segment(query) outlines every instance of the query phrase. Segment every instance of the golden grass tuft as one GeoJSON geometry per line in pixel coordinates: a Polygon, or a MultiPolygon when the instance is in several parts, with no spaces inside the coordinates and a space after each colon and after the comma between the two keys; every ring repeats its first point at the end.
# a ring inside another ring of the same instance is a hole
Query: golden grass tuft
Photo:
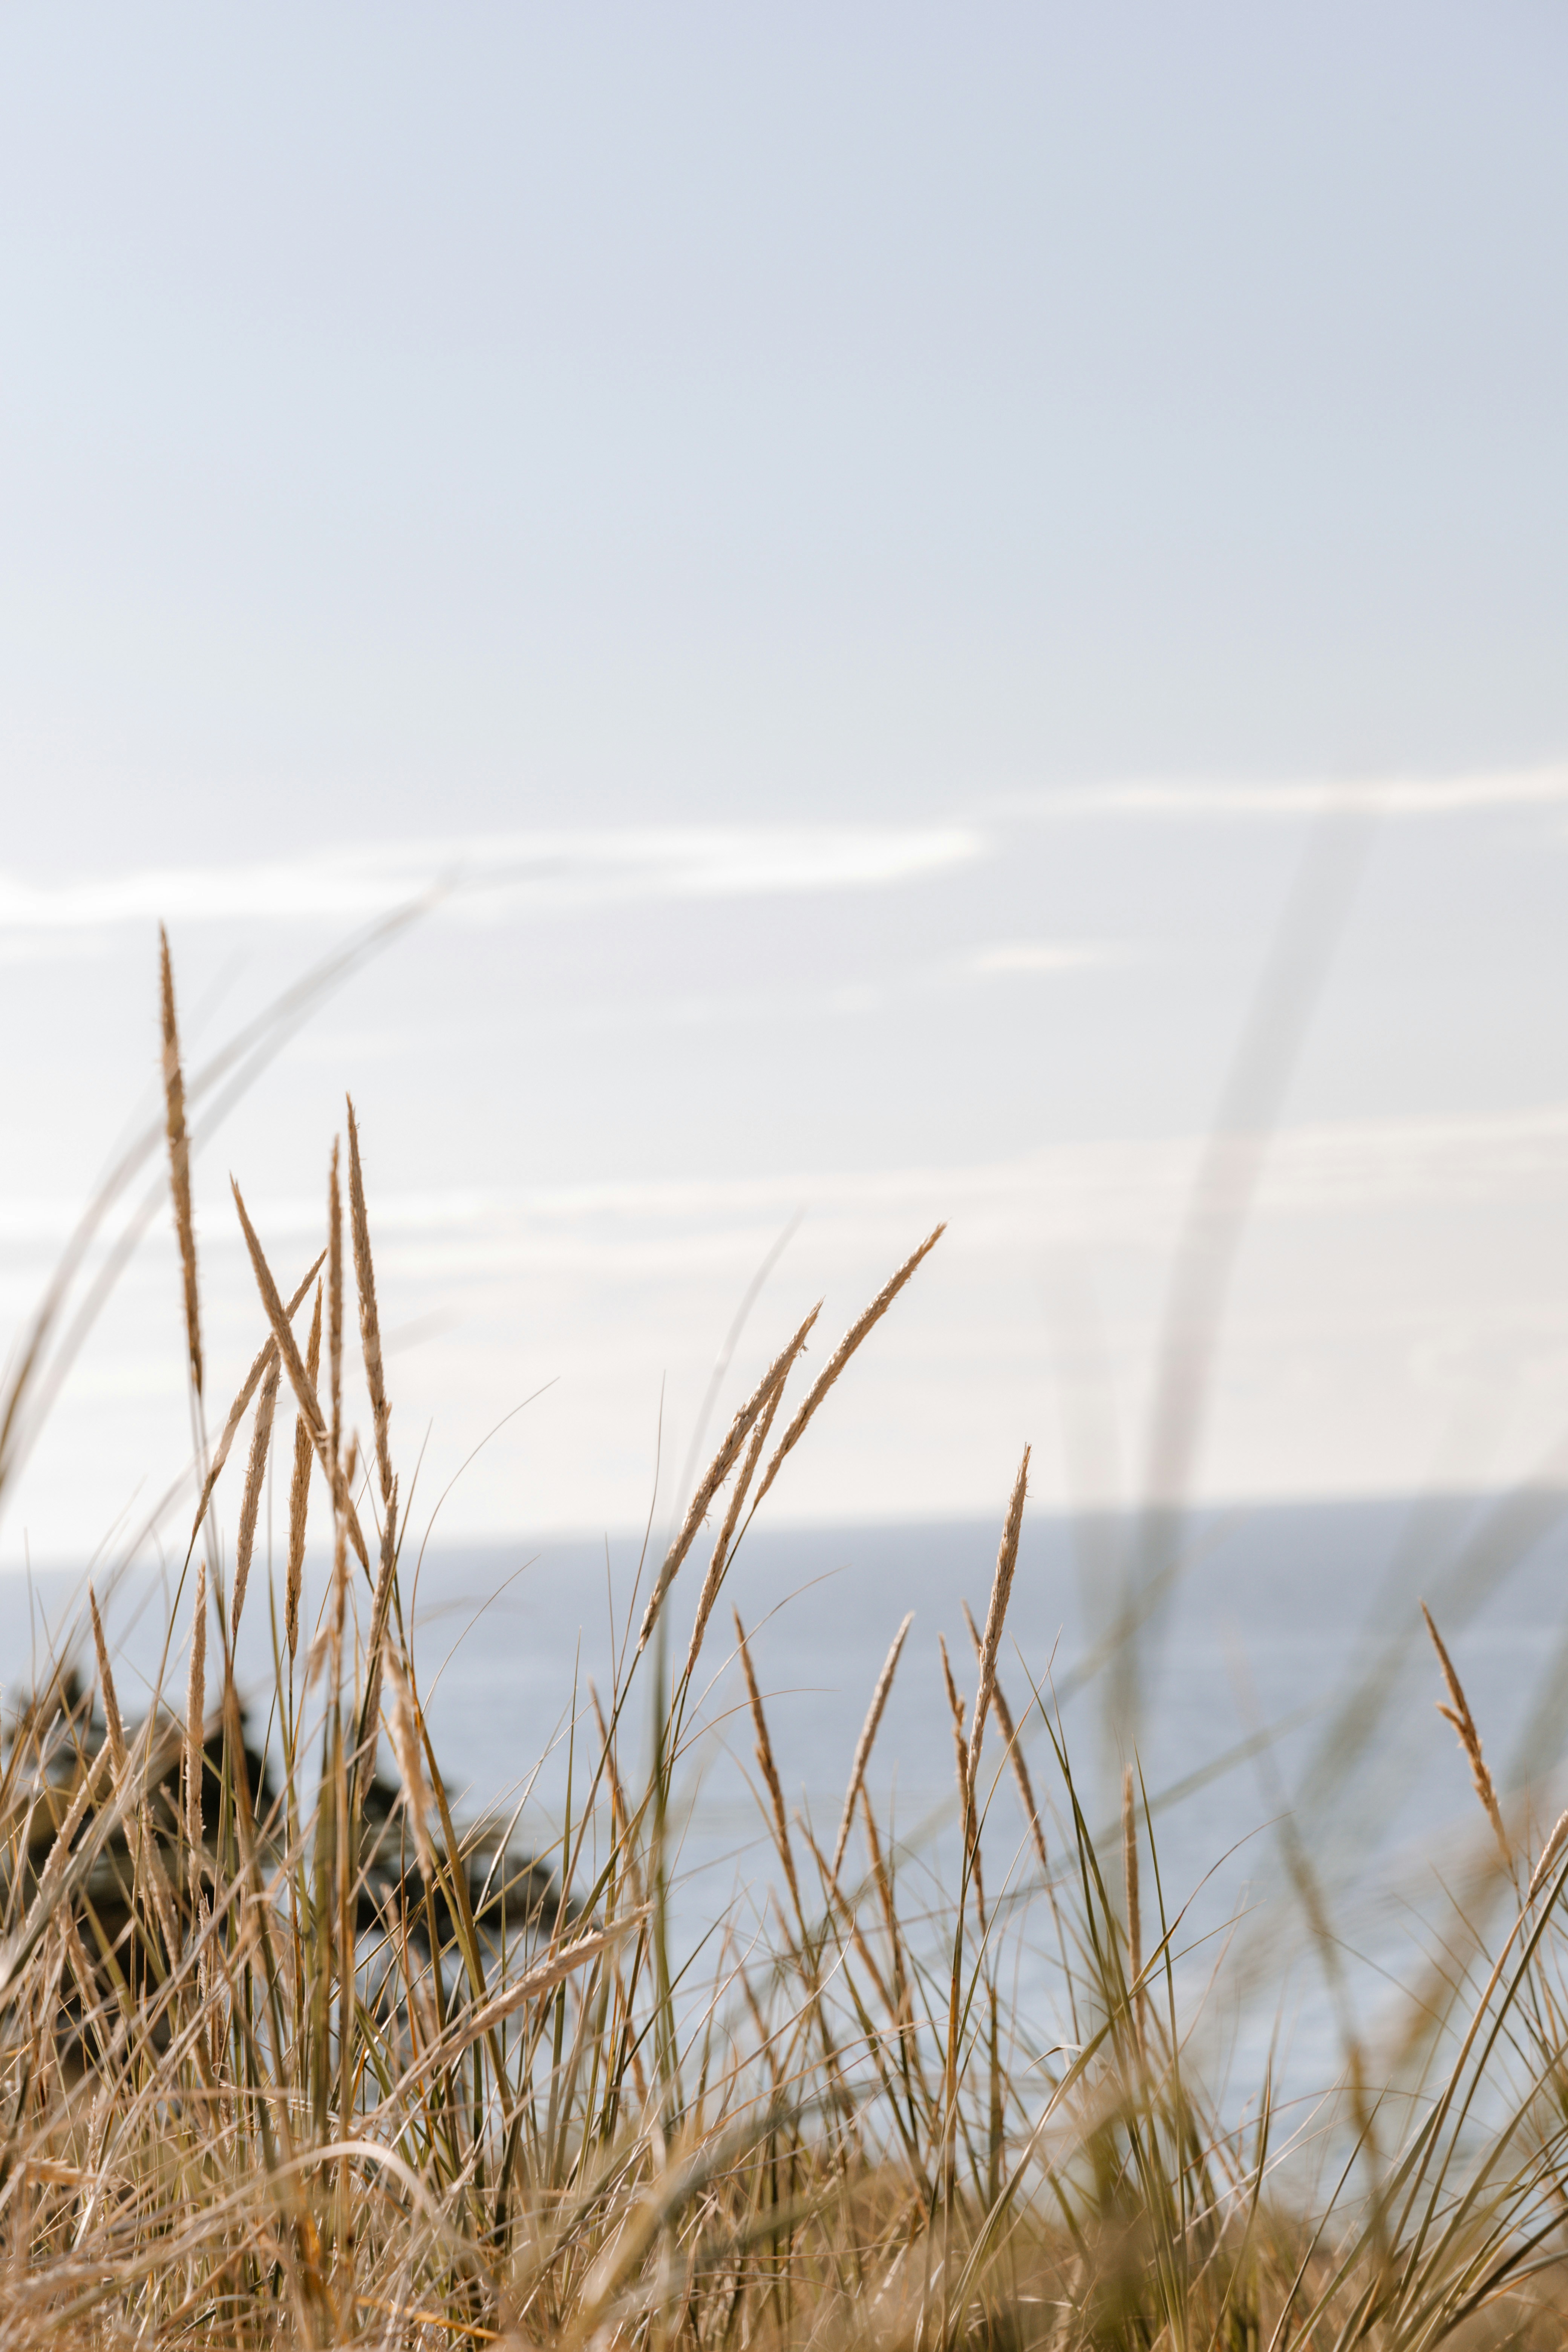
{"type": "MultiPolygon", "coordinates": [[[[312,1430],[303,1407],[297,1412],[289,1514],[289,1539],[286,1575],[286,1641],[290,1663],[298,1656],[299,1611],[301,1591],[312,1453],[312,1430]]],[[[319,1376],[322,1322],[322,1290],[318,1281],[304,1371],[305,1382],[312,1394],[319,1376]]]]}
{"type": "Polygon", "coordinates": [[[828,1874],[836,1885],[847,1844],[855,1810],[876,1736],[914,1613],[910,1611],[901,1621],[878,1680],[855,1751],[839,1827],[828,1874]]]}
{"type": "Polygon", "coordinates": [[[1481,1739],[1461,1684],[1429,1610],[1423,1601],[1421,1612],[1448,1688],[1451,1705],[1438,1704],[1438,1711],[1453,1727],[1470,1767],[1473,1784],[1491,1827],[1505,1867],[1512,1870],[1514,1860],[1512,1846],[1504,1823],[1490,1770],[1485,1760],[1481,1739]]]}
{"type": "MultiPolygon", "coordinates": [[[[998,1665],[1026,1507],[1027,1453],[1005,1506],[984,1631],[964,1606],[977,1676],[969,1700],[938,1643],[958,1800],[934,1846],[896,1822],[870,1783],[874,1745],[912,1628],[905,1615],[871,1694],[829,1851],[784,1787],[752,1636],[733,1621],[758,1768],[765,1864],[692,1951],[671,1925],[681,1777],[718,1748],[727,1706],[696,1699],[692,1674],[719,1591],[758,1506],[851,1357],[931,1250],[931,1234],[850,1328],[760,1472],[809,1318],[736,1414],[661,1564],[635,1642],[624,1623],[610,1697],[572,1714],[567,1812],[552,1858],[520,1852],[495,1825],[459,1823],[430,1737],[402,1606],[405,1538],[357,1117],[349,1104],[346,1252],[335,1150],[324,1252],[286,1306],[237,1185],[233,1195],[257,1289],[255,1353],[209,1465],[194,1442],[192,1551],[164,1652],[189,1639],[183,1712],[156,1679],[135,1722],[116,1686],[110,1592],[6,1720],[0,1778],[0,2347],[502,2346],[574,2352],[742,2352],[794,2346],[1023,2352],[1426,2352],[1436,2345],[1553,2347],[1568,2338],[1568,1958],[1562,1929],[1568,1814],[1526,1875],[1457,1674],[1431,1621],[1454,1723],[1509,1868],[1464,1874],[1384,2085],[1372,2084],[1358,2040],[1322,2105],[1282,2112],[1271,2057],[1241,2099],[1204,2087],[1219,1966],[1168,1908],[1150,1797],[1130,1765],[1097,1832],[1048,1682],[1014,1716],[998,1665]],[[232,1639],[256,1574],[258,1506],[284,1376],[297,1409],[275,1686],[244,1717],[232,1639]],[[648,1638],[702,1519],[734,1479],[679,1674],[648,1638]],[[379,1544],[364,1543],[342,1352],[352,1278],[371,1428],[363,1451],[379,1544]],[[311,1487],[321,1480],[331,1578],[303,1674],[297,1656],[311,1487]],[[225,1464],[254,1402],[226,1621],[222,1580],[225,1464]],[[998,1831],[984,1740],[994,1717],[1025,1816],[998,1831]],[[314,1284],[313,1326],[302,1350],[291,1323],[314,1284]],[[634,1699],[652,1720],[647,1743],[625,1730],[634,1699]],[[857,1819],[866,1867],[846,1869],[857,1819]]],[[[199,1307],[167,942],[162,952],[170,1156],[194,1393],[200,1394],[199,1307]]],[[[1286,1841],[1327,1967],[1338,1949],[1320,1878],[1286,1841]]]]}

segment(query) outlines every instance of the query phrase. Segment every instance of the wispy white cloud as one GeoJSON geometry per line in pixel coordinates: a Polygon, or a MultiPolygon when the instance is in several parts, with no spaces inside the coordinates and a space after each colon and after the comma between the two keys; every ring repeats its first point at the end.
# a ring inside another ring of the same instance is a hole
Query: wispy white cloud
{"type": "MultiPolygon", "coordinates": [[[[815,1227],[843,1227],[861,1245],[900,1216],[948,1215],[961,1248],[1005,1234],[1007,1247],[1026,1239],[1146,1241],[1179,1215],[1205,1143],[1195,1134],[1053,1143],[1002,1160],[849,1170],[810,1167],[753,1176],[626,1179],[533,1188],[471,1187],[385,1193],[371,1202],[377,1241],[389,1248],[478,1242],[480,1265],[509,1246],[520,1263],[541,1254],[552,1264],[573,1234],[591,1256],[603,1245],[617,1256],[647,1245],[662,1262],[672,1244],[697,1255],[742,1258],[798,1207],[809,1209],[815,1227]]],[[[1512,1205],[1560,1200],[1568,1179],[1568,1104],[1485,1116],[1303,1124],[1279,1131],[1269,1143],[1256,1212],[1263,1219],[1333,1215],[1419,1206],[1512,1205]]],[[[61,1243],[74,1223],[75,1205],[49,1196],[0,1196],[0,1249],[61,1243]]],[[[319,1234],[321,1201],[303,1194],[255,1199],[250,1205],[265,1240],[304,1244],[319,1234]]],[[[201,1222],[205,1248],[240,1246],[228,1200],[208,1197],[201,1222]]]]}
{"type": "MultiPolygon", "coordinates": [[[[819,1520],[990,1509],[1014,1444],[1040,1440],[1041,1500],[1086,1497],[1051,1442],[1062,1383],[1089,1377],[1040,1276],[1063,1260],[1080,1267],[1100,1326],[1092,1381],[1131,1432],[1142,1426],[1163,1298],[1203,1139],[1190,1134],[1064,1142],[996,1160],[541,1186],[373,1191],[370,1205],[384,1313],[396,1338],[398,1425],[421,1433],[433,1420],[443,1478],[509,1406],[552,1381],[548,1401],[466,1472],[442,1523],[448,1538],[534,1527],[627,1526],[646,1517],[660,1413],[684,1430],[739,1297],[788,1218],[807,1215],[746,1340],[754,1359],[821,1293],[840,1327],[938,1217],[950,1231],[885,1346],[868,1354],[781,1501],[786,1515],[819,1520]]],[[[1568,1339],[1538,1255],[1568,1185],[1568,1105],[1500,1116],[1301,1125],[1274,1138],[1223,1347],[1201,1492],[1211,1496],[1371,1491],[1424,1481],[1440,1444],[1447,1484],[1522,1475],[1558,1431],[1568,1339]]],[[[90,1550],[152,1462],[172,1476],[184,1444],[174,1235],[162,1217],[128,1279],[125,1314],[110,1317],[61,1399],[9,1537],[51,1557],[90,1550]]],[[[205,1170],[197,1187],[209,1355],[218,1388],[238,1381],[263,1328],[247,1259],[223,1186],[205,1170]]],[[[67,1222],[56,1199],[0,1199],[0,1296],[20,1315],[67,1222]]],[[[320,1244],[321,1196],[257,1191],[249,1203],[275,1266],[297,1279],[320,1244]]]]}
{"type": "Polygon", "coordinates": [[[1123,960],[1126,950],[1115,942],[1037,940],[996,941],[974,951],[969,961],[969,971],[981,977],[1059,973],[1100,968],[1123,960]]]}
{"type": "MultiPolygon", "coordinates": [[[[584,907],[647,899],[707,899],[887,887],[953,870],[989,854],[994,841],[979,827],[959,824],[917,826],[676,827],[440,837],[224,865],[171,865],[44,883],[0,872],[0,962],[85,949],[121,926],[151,922],[363,922],[389,913],[426,893],[441,891],[451,910],[483,916],[522,906],[584,907]]],[[[1396,820],[1568,805],[1568,763],[1462,775],[1268,782],[1149,778],[1040,793],[1007,803],[1003,814],[1031,821],[1298,822],[1331,810],[1396,820]]],[[[1103,945],[1005,941],[979,950],[969,967],[976,973],[1062,971],[1111,960],[1103,945]]]]}
{"type": "Polygon", "coordinates": [[[1235,782],[1154,778],[1039,793],[1008,806],[1037,819],[1145,818],[1210,821],[1298,821],[1329,812],[1398,820],[1568,805],[1568,763],[1524,769],[1479,772],[1463,775],[1235,782]]]}
{"type": "Polygon", "coordinates": [[[165,866],[49,885],[0,875],[0,936],[100,930],[161,919],[175,921],[361,921],[392,911],[428,890],[447,889],[454,905],[492,909],[514,903],[593,904],[646,898],[717,898],[894,886],[965,864],[986,853],[987,838],[971,827],[700,828],[458,837],[217,866],[165,866]]]}
{"type": "MultiPolygon", "coordinates": [[[[661,994],[644,988],[595,997],[543,998],[530,1003],[519,1016],[530,1029],[594,1035],[699,1029],[800,1026],[840,1018],[874,1017],[921,1001],[970,992],[992,983],[1095,972],[1125,961],[1131,950],[1119,941],[1053,941],[1037,940],[991,943],[939,959],[867,970],[830,982],[811,984],[793,977],[771,988],[745,989],[734,986],[695,993],[661,994]]],[[[289,1061],[334,1067],[406,1057],[440,1043],[442,1033],[431,1025],[421,1031],[405,1026],[340,1034],[328,1028],[297,1040],[288,1048],[289,1061]]]]}

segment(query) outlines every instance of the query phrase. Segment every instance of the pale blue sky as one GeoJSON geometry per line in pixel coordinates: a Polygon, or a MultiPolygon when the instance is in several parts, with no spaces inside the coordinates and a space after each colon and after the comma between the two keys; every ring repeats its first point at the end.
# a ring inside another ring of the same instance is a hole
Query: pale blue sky
{"type": "MultiPolygon", "coordinates": [[[[1559,1192],[1568,1089],[1568,147],[1561,137],[1568,18],[1536,6],[416,9],[13,8],[0,23],[0,970],[15,1149],[0,1179],[0,1294],[9,1323],[151,1070],[153,920],[168,914],[193,1025],[222,1029],[406,880],[458,864],[487,885],[405,941],[292,1049],[199,1175],[220,1362],[244,1360],[250,1322],[222,1192],[232,1163],[300,1249],[342,1084],[355,1087],[383,1197],[410,1428],[433,1412],[453,1460],[494,1413],[559,1372],[540,1439],[509,1439],[454,1501],[462,1527],[623,1523],[646,1501],[661,1377],[680,1429],[752,1265],[794,1205],[809,1211],[745,1345],[756,1350],[819,1289],[842,1322],[928,1214],[953,1215],[944,1264],[782,1508],[807,1515],[991,1507],[1026,1434],[1048,1493],[1077,1475],[1053,1432],[1095,1321],[1131,1465],[1179,1201],[1324,782],[1414,786],[1390,803],[1286,1108],[1285,1173],[1237,1277],[1233,1367],[1201,1470],[1213,1492],[1287,1492],[1505,1475],[1539,1453],[1568,1397],[1559,1192]]],[[[174,1297],[157,1245],[76,1379],[0,1547],[78,1548],[182,1441],[174,1297]]]]}
{"type": "Polygon", "coordinates": [[[68,861],[88,805],[105,855],[142,855],[186,832],[236,845],[265,786],[269,816],[337,838],[372,824],[418,832],[549,819],[949,809],[973,790],[1154,771],[1288,773],[1496,765],[1560,754],[1564,588],[1568,20],[1548,5],[1289,7],[638,7],[12,8],[0,27],[0,266],[3,280],[0,750],[27,782],[9,855],[68,861]],[[26,807],[69,787],[70,820],[26,807]]]}

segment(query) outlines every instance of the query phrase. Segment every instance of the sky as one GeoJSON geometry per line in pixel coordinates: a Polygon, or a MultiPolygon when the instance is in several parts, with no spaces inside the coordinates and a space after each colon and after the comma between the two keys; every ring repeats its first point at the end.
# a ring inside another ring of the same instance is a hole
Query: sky
{"type": "MultiPolygon", "coordinates": [[[[713,1370],[752,1277],[786,1234],[720,1381],[715,1429],[810,1302],[835,1333],[936,1221],[949,1229],[769,1499],[803,1521],[1000,1511],[1025,1441],[1042,1501],[1132,1500],[1163,1479],[1218,1499],[1497,1484],[1551,1465],[1568,1418],[1567,449],[1565,19],[1547,5],[1298,7],[300,8],[12,8],[0,23],[0,962],[8,1147],[0,1169],[0,1313],[16,1331],[117,1140],[156,1110],[156,923],[167,920],[193,1064],[335,946],[437,884],[439,898],[317,1009],[203,1150],[195,1179],[216,1417],[260,1332],[226,1188],[234,1171],[284,1270],[313,1256],[345,1087],[360,1110],[399,1433],[450,1536],[626,1527],[674,1506],[713,1370]],[[1194,1301],[1213,1344],[1179,1465],[1161,1446],[1160,1365],[1192,1368],[1194,1301]]],[[[0,1559],[79,1559],[132,1528],[188,1450],[174,1252],[155,1217],[0,1509],[0,1559]]]]}

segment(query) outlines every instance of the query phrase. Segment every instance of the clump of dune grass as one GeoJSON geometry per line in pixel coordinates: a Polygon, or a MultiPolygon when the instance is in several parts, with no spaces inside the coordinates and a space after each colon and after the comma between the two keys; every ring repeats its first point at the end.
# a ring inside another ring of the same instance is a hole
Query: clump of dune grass
{"type": "MultiPolygon", "coordinates": [[[[721,1920],[704,1982],[674,1952],[668,1894],[671,1784],[705,1729],[699,1669],[714,1664],[716,1608],[747,1527],[849,1362],[939,1238],[928,1236],[847,1331],[766,1452],[816,1317],[792,1334],[732,1421],[626,1629],[614,1684],[576,1709],[563,1835],[544,1860],[454,1819],[405,1620],[403,1507],[374,1286],[374,1215],[353,1104],[331,1156],[321,1251],[280,1277],[234,1190],[257,1292],[256,1353],[210,1448],[184,1078],[167,943],[161,970],[168,1161],[185,1315],[197,1499],[159,1678],[140,1720],[126,1718],[100,1606],[9,1723],[0,1776],[0,2344],[689,2346],[1324,2347],[1562,2342],[1568,2142],[1561,1906],[1568,1857],[1563,1823],[1536,1850],[1497,1797],[1457,1671],[1438,1642],[1447,1700],[1499,1851],[1413,2001],[1379,2086],[1359,2051],[1310,2120],[1331,2169],[1282,2163],[1304,2136],[1263,2074],[1243,2113],[1211,2095],[1142,1773],[1127,1759],[1120,1819],[1096,1831],[1050,1690],[1005,1643],[1029,1455],[1007,1500],[972,1688],[941,1647],[958,1828],[954,1880],[941,1901],[910,1895],[905,1850],[872,1799],[868,1763],[910,1626],[900,1624],[868,1703],[830,1854],[784,1797],[753,1639],[732,1615],[773,1861],[763,1936],[721,1920]],[[267,1707],[241,1710],[234,1655],[273,1444],[290,1472],[283,1591],[267,1707]],[[701,1527],[723,1510],[684,1643],[668,1638],[701,1527]],[[1023,1946],[1052,1956],[1049,2010],[1034,2015],[1010,1991],[1023,1946]],[[319,1622],[301,1624],[302,1561],[310,1518],[331,1570],[319,1622]],[[352,1282],[371,1427],[347,1426],[344,1377],[352,1282]],[[237,1497],[227,1466],[249,1415],[237,1497]],[[184,1702],[163,1696],[184,1650],[184,1702]]],[[[18,1352],[0,1435],[23,1427],[47,1316],[18,1352]]],[[[1309,1919],[1331,1941],[1306,1853],[1293,1863],[1309,1919]]]]}

